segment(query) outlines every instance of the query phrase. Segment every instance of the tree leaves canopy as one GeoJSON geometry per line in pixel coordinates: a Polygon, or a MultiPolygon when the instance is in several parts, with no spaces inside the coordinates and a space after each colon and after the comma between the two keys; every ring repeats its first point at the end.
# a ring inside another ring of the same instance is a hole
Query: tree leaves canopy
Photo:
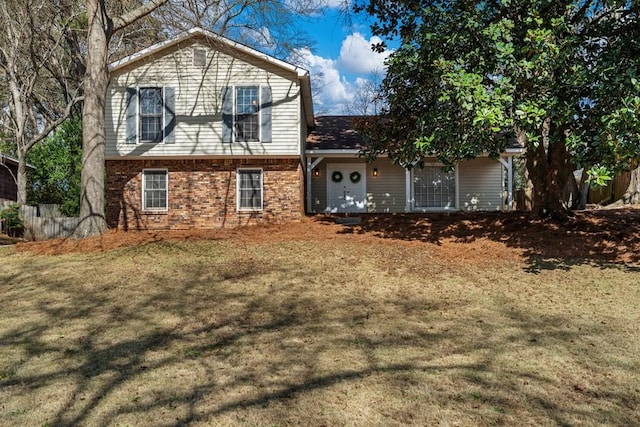
{"type": "Polygon", "coordinates": [[[388,102],[385,120],[393,121],[393,127],[374,120],[363,124],[362,130],[370,136],[371,145],[365,154],[370,158],[385,152],[396,162],[411,164],[424,156],[435,155],[446,164],[487,153],[496,156],[516,139],[525,142],[529,153],[541,149],[548,153],[552,144],[564,144],[576,166],[588,166],[601,172],[632,167],[639,154],[640,98],[637,76],[640,63],[640,24],[638,20],[639,5],[637,1],[604,0],[580,1],[529,0],[475,1],[466,0],[438,1],[411,0],[398,2],[373,0],[356,2],[356,10],[371,14],[376,21],[372,28],[375,34],[388,39],[399,39],[400,47],[390,59],[388,73],[382,89],[388,102]]]}

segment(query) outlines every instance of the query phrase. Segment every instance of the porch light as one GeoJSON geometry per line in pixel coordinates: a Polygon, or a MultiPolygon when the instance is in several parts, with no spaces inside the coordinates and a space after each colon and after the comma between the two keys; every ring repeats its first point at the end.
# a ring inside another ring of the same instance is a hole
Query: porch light
{"type": "Polygon", "coordinates": [[[320,176],[320,172],[318,168],[314,169],[314,175],[315,177],[319,177],[320,176]]]}
{"type": "Polygon", "coordinates": [[[379,176],[378,175],[378,169],[376,168],[374,168],[372,174],[375,177],[379,176]]]}

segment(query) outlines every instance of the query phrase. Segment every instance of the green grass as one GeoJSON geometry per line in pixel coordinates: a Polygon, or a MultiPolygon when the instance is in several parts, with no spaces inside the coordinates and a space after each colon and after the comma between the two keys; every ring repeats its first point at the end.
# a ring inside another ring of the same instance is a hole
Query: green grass
{"type": "Polygon", "coordinates": [[[640,271],[630,266],[567,261],[456,263],[436,259],[426,246],[344,238],[332,240],[255,243],[233,239],[204,242],[161,242],[105,253],[45,257],[1,251],[0,290],[0,425],[318,425],[640,425],[640,271]]]}

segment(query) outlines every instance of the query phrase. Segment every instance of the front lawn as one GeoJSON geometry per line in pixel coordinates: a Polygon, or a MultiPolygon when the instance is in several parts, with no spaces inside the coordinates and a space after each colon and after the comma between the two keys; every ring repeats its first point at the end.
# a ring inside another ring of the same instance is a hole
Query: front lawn
{"type": "Polygon", "coordinates": [[[77,425],[103,426],[246,425],[282,426],[405,425],[640,425],[640,268],[630,263],[529,257],[499,237],[490,242],[483,237],[458,241],[456,236],[446,248],[436,242],[380,236],[375,230],[344,229],[326,225],[324,238],[292,237],[278,238],[271,229],[232,232],[206,241],[159,239],[109,251],[40,256],[0,247],[0,425],[42,426],[77,425]]]}

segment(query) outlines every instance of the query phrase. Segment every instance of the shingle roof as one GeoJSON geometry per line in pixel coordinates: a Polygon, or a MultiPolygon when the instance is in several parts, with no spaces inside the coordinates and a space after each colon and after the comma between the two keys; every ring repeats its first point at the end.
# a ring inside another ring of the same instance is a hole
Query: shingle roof
{"type": "Polygon", "coordinates": [[[349,149],[358,149],[362,148],[364,142],[362,137],[354,128],[354,120],[358,116],[321,116],[315,118],[315,127],[310,133],[307,138],[306,146],[307,150],[326,150],[349,149]]]}
{"type": "MultiPolygon", "coordinates": [[[[320,116],[315,118],[315,126],[309,134],[306,141],[306,150],[358,150],[364,147],[364,138],[355,130],[354,121],[364,116],[320,116]]],[[[510,138],[507,145],[507,149],[524,150],[524,145],[515,138],[510,138]]]]}

